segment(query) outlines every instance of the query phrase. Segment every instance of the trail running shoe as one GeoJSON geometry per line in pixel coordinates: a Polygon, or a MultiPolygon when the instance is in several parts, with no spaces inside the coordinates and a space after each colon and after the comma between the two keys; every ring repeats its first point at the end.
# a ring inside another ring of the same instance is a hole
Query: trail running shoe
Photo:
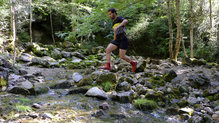
{"type": "Polygon", "coordinates": [[[108,66],[102,66],[101,69],[103,69],[111,71],[112,68],[108,66]]]}
{"type": "Polygon", "coordinates": [[[137,62],[133,62],[129,63],[132,65],[132,70],[130,71],[135,72],[137,64],[137,62]]]}
{"type": "Polygon", "coordinates": [[[111,69],[110,63],[105,64],[107,65],[101,67],[101,69],[103,69],[111,71],[112,67],[111,69]]]}

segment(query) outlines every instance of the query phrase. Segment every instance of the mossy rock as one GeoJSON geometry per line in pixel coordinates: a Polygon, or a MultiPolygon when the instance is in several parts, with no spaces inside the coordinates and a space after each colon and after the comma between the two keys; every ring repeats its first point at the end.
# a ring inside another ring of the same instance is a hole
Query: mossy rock
{"type": "Polygon", "coordinates": [[[104,82],[99,85],[99,87],[100,85],[102,89],[107,92],[114,90],[115,90],[116,86],[116,84],[109,81],[105,82],[104,82]]]}
{"type": "Polygon", "coordinates": [[[155,77],[151,77],[148,81],[152,82],[151,83],[153,88],[157,87],[158,86],[165,86],[166,82],[167,81],[163,81],[165,80],[161,77],[159,76],[153,76],[155,77]]]}
{"type": "Polygon", "coordinates": [[[169,72],[163,75],[165,81],[169,82],[173,81],[171,80],[175,78],[176,76],[177,78],[177,75],[175,71],[174,70],[170,70],[169,72]]]}
{"type": "Polygon", "coordinates": [[[0,78],[0,87],[7,86],[8,86],[8,81],[6,79],[2,78],[0,78]]]}
{"type": "Polygon", "coordinates": [[[96,80],[96,83],[99,84],[106,82],[111,82],[116,84],[117,82],[118,77],[117,76],[116,74],[110,72],[108,73],[104,73],[98,76],[96,80]]]}
{"type": "Polygon", "coordinates": [[[156,109],[158,106],[156,102],[152,100],[142,99],[136,99],[138,100],[134,100],[134,105],[136,108],[144,111],[156,109]]]}
{"type": "Polygon", "coordinates": [[[86,77],[79,81],[80,82],[76,85],[80,86],[83,86],[92,85],[93,81],[92,77],[90,76],[86,76],[86,77]]]}
{"type": "Polygon", "coordinates": [[[178,103],[177,103],[179,107],[185,107],[189,105],[189,102],[185,100],[182,100],[178,103]]]}
{"type": "Polygon", "coordinates": [[[154,92],[153,94],[146,93],[145,98],[151,100],[160,101],[164,101],[164,97],[162,93],[158,92],[154,92]]]}
{"type": "Polygon", "coordinates": [[[47,93],[49,90],[49,88],[47,87],[36,87],[34,88],[36,95],[43,94],[47,93]]]}
{"type": "Polygon", "coordinates": [[[217,100],[216,105],[219,106],[219,100],[217,100]]]}
{"type": "Polygon", "coordinates": [[[198,65],[198,66],[202,65],[206,65],[207,61],[202,59],[199,60],[195,59],[193,60],[192,61],[193,66],[194,65],[198,65]]]}
{"type": "Polygon", "coordinates": [[[33,48],[33,52],[36,56],[41,57],[45,54],[41,51],[39,50],[38,50],[35,48],[33,48]]]}
{"type": "Polygon", "coordinates": [[[210,100],[210,101],[214,101],[214,96],[209,96],[206,98],[210,100]]]}
{"type": "Polygon", "coordinates": [[[196,104],[193,106],[195,109],[200,108],[203,106],[201,104],[196,104]]]}

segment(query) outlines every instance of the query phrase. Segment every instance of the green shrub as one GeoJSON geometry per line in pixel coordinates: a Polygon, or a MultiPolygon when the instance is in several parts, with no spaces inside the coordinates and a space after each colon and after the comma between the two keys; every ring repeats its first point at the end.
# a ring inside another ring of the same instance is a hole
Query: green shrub
{"type": "Polygon", "coordinates": [[[157,108],[158,106],[156,102],[152,100],[142,99],[136,99],[138,100],[134,100],[134,106],[138,109],[146,111],[147,110],[152,110],[157,108]]]}

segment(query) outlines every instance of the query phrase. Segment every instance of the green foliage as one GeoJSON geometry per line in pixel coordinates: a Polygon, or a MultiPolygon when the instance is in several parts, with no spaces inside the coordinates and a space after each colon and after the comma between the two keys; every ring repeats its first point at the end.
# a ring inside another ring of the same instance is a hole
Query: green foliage
{"type": "Polygon", "coordinates": [[[8,83],[7,80],[3,79],[5,78],[0,78],[0,87],[5,86],[7,86],[8,83]]]}
{"type": "Polygon", "coordinates": [[[17,106],[16,104],[16,110],[22,112],[28,112],[32,111],[32,108],[29,106],[22,105],[18,104],[17,106]]]}
{"type": "Polygon", "coordinates": [[[21,97],[22,96],[18,97],[18,100],[21,101],[22,104],[25,104],[30,102],[31,100],[29,98],[21,97]]]}
{"type": "Polygon", "coordinates": [[[101,83],[101,85],[100,85],[103,89],[103,90],[107,92],[112,90],[115,89],[115,84],[112,83],[112,82],[106,81],[108,82],[101,83]]]}
{"type": "Polygon", "coordinates": [[[30,37],[29,33],[25,32],[21,32],[23,33],[18,34],[18,39],[22,42],[29,42],[30,41],[30,37]]]}
{"type": "Polygon", "coordinates": [[[148,110],[152,110],[158,107],[157,103],[156,102],[152,100],[142,99],[136,99],[138,100],[134,100],[134,106],[138,109],[146,111],[148,110]]]}
{"type": "Polygon", "coordinates": [[[164,86],[166,83],[162,77],[158,76],[154,76],[149,79],[149,80],[151,83],[153,88],[155,88],[157,86],[164,86]]]}
{"type": "Polygon", "coordinates": [[[219,55],[217,54],[219,54],[216,46],[217,46],[215,41],[213,44],[210,44],[206,45],[202,42],[197,42],[197,45],[196,43],[197,48],[195,48],[195,52],[194,53],[195,57],[201,59],[199,58],[204,58],[208,61],[214,61],[218,59],[217,55],[218,57],[219,55]]]}

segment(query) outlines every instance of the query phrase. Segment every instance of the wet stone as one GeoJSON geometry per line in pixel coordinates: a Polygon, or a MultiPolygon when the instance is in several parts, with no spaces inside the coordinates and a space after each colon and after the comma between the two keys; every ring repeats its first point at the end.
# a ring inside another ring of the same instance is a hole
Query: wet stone
{"type": "Polygon", "coordinates": [[[100,109],[107,110],[109,109],[109,104],[106,102],[105,102],[99,106],[100,109]]]}

